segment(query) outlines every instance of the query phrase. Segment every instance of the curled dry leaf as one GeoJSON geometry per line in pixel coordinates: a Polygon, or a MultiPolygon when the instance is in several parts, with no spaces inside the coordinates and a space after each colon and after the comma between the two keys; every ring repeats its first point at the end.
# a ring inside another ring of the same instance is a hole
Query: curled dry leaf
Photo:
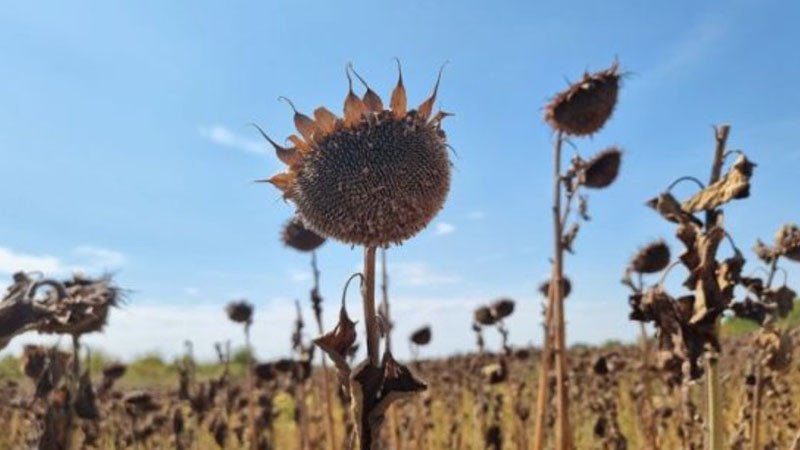
{"type": "Polygon", "coordinates": [[[393,401],[425,390],[428,386],[414,375],[408,367],[397,362],[388,350],[384,355],[380,367],[376,367],[367,360],[354,370],[350,378],[351,391],[353,397],[352,408],[361,445],[364,450],[378,449],[380,428],[386,411],[393,401]]]}
{"type": "Polygon", "coordinates": [[[702,226],[702,222],[691,214],[683,210],[680,204],[671,193],[665,192],[660,194],[656,197],[646,202],[646,205],[652,208],[668,221],[680,224],[693,223],[699,226],[702,226]]]}
{"type": "Polygon", "coordinates": [[[776,255],[776,250],[764,244],[759,238],[753,248],[753,251],[760,260],[766,264],[770,264],[776,255]]]}
{"type": "Polygon", "coordinates": [[[793,344],[790,335],[771,328],[764,328],[759,333],[755,341],[757,346],[762,350],[763,354],[762,363],[771,369],[777,371],[783,371],[791,365],[793,344]]]}
{"type": "Polygon", "coordinates": [[[329,356],[336,366],[340,379],[344,384],[350,375],[350,368],[347,362],[348,352],[356,340],[356,334],[355,323],[349,318],[344,304],[341,305],[338,323],[334,329],[313,341],[317,346],[329,356]]]}
{"type": "Polygon", "coordinates": [[[749,180],[752,175],[755,164],[751,162],[743,155],[739,155],[728,173],[723,176],[720,180],[702,190],[683,203],[683,210],[691,213],[696,212],[713,210],[726,203],[734,199],[741,199],[749,197],[749,180]]]}
{"type": "Polygon", "coordinates": [[[564,235],[562,239],[562,244],[565,250],[570,253],[574,253],[572,246],[576,238],[580,228],[580,224],[576,222],[571,225],[569,229],[564,235]]]}

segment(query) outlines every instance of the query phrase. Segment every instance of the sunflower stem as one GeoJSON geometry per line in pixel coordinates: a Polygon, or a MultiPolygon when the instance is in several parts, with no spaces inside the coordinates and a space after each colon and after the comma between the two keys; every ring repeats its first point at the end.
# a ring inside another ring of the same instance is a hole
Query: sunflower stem
{"type": "Polygon", "coordinates": [[[375,267],[376,247],[370,246],[365,248],[364,275],[365,280],[362,290],[364,319],[365,323],[367,343],[367,353],[370,364],[376,367],[379,367],[379,331],[375,305],[375,267]]]}
{"type": "MultiPolygon", "coordinates": [[[[722,401],[720,387],[718,365],[718,355],[714,352],[706,360],[707,377],[706,382],[707,395],[708,433],[708,449],[713,450],[719,450],[723,449],[724,429],[722,410],[722,401]]],[[[711,174],[708,185],[712,184],[719,180],[724,162],[725,145],[730,131],[730,125],[723,125],[714,128],[716,142],[711,174]]],[[[711,210],[706,213],[705,227],[707,233],[717,224],[717,210],[711,210]]],[[[715,334],[718,334],[719,326],[719,318],[715,325],[715,334]]]]}
{"type": "Polygon", "coordinates": [[[567,379],[566,338],[562,283],[563,275],[563,224],[561,220],[561,187],[562,183],[561,172],[561,163],[563,136],[559,131],[554,147],[554,192],[553,209],[554,231],[554,250],[553,273],[550,288],[553,294],[555,343],[554,349],[556,356],[556,410],[557,414],[556,429],[556,450],[571,450],[571,442],[569,416],[569,405],[567,379]]]}
{"type": "Polygon", "coordinates": [[[247,370],[246,381],[248,412],[248,421],[250,437],[250,449],[254,450],[258,448],[258,444],[257,439],[258,433],[256,425],[256,418],[254,398],[253,361],[252,349],[250,335],[250,328],[252,321],[247,321],[244,326],[245,341],[247,358],[247,370]]]}
{"type": "MultiPolygon", "coordinates": [[[[329,442],[329,446],[331,450],[335,450],[338,444],[335,427],[332,396],[331,391],[329,375],[325,353],[323,352],[321,356],[321,361],[323,376],[323,389],[326,411],[327,438],[329,442]]],[[[311,263],[314,282],[312,295],[319,292],[319,282],[320,274],[317,263],[316,251],[312,251],[311,263]]],[[[315,314],[317,324],[320,336],[324,334],[324,329],[320,310],[320,314],[315,314]]]]}
{"type": "Polygon", "coordinates": [[[537,389],[537,402],[534,423],[535,423],[533,444],[533,450],[542,450],[544,446],[544,425],[546,418],[546,413],[549,397],[549,391],[548,386],[550,354],[552,338],[551,334],[553,310],[553,300],[552,289],[549,289],[547,302],[545,305],[545,320],[543,326],[544,331],[543,344],[540,358],[538,386],[537,389]]]}

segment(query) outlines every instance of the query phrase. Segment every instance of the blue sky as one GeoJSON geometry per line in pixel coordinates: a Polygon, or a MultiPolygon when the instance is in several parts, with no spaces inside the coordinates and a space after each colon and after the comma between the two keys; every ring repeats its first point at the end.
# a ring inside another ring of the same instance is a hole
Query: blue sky
{"type": "MultiPolygon", "coordinates": [[[[627,293],[618,281],[631,252],[650,239],[670,236],[671,228],[642,204],[680,175],[708,176],[713,123],[732,123],[731,147],[745,149],[758,166],[750,200],[729,206],[726,224],[741,246],[748,249],[756,237],[770,238],[781,223],[800,220],[797,205],[800,142],[798,31],[795,23],[800,7],[792,2],[743,1],[720,4],[683,2],[508,2],[501,5],[484,2],[176,2],[146,1],[112,5],[107,2],[7,2],[0,17],[0,147],[3,157],[0,166],[0,284],[17,268],[40,269],[62,276],[77,268],[93,274],[114,270],[120,285],[133,290],[124,309],[115,312],[107,334],[90,338],[90,345],[128,357],[156,349],[167,356],[181,351],[183,338],[193,339],[200,354],[211,356],[214,340],[239,339],[239,330],[221,320],[223,304],[242,295],[256,304],[258,313],[253,330],[260,357],[286,355],[295,297],[307,305],[308,257],[283,248],[276,236],[292,210],[271,187],[250,183],[278,171],[277,158],[247,123],[257,122],[278,139],[293,132],[290,108],[275,99],[284,94],[307,113],[320,104],[339,111],[347,90],[344,66],[350,60],[386,100],[396,78],[394,56],[402,60],[409,97],[414,105],[430,93],[438,67],[447,60],[438,105],[457,114],[444,125],[456,153],[452,190],[445,208],[426,231],[390,253],[391,291],[400,340],[418,325],[434,324],[434,341],[428,355],[468,350],[473,344],[468,319],[474,306],[502,295],[518,299],[519,309],[509,324],[514,343],[540,342],[538,283],[547,276],[550,251],[551,132],[541,119],[545,101],[587,69],[601,69],[617,57],[627,75],[615,115],[600,135],[575,142],[584,155],[616,143],[626,151],[621,175],[615,186],[590,196],[591,222],[584,227],[566,267],[576,286],[568,306],[571,342],[633,337],[637,326],[627,321],[627,293]]],[[[359,267],[362,252],[330,241],[319,252],[327,324],[332,324],[344,280],[359,267]]],[[[36,337],[17,338],[7,353],[36,337]]],[[[352,315],[360,317],[355,297],[349,301],[352,315]]],[[[688,184],[676,192],[691,194],[688,184]]]]}

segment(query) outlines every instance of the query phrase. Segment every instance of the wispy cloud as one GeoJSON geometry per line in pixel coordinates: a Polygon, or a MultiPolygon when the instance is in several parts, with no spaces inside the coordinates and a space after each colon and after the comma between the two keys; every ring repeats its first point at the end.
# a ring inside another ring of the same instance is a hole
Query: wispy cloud
{"type": "Polygon", "coordinates": [[[263,141],[258,140],[243,136],[234,132],[228,128],[222,125],[215,125],[208,127],[201,127],[199,131],[201,136],[218,145],[246,152],[252,154],[263,156],[269,154],[268,148],[263,141]]]}
{"type": "Polygon", "coordinates": [[[415,286],[429,286],[459,283],[462,279],[460,275],[449,273],[439,272],[431,268],[427,263],[419,262],[415,262],[397,263],[388,265],[391,277],[400,285],[415,286]]]}
{"type": "Polygon", "coordinates": [[[72,252],[81,262],[85,266],[91,269],[108,270],[118,268],[124,265],[127,259],[125,255],[117,251],[91,246],[79,246],[72,252]]]}
{"type": "Polygon", "coordinates": [[[61,261],[56,257],[49,255],[33,255],[20,252],[4,247],[0,246],[0,273],[10,274],[19,271],[40,271],[46,273],[60,273],[63,269],[61,261]]]}
{"type": "Polygon", "coordinates": [[[94,246],[85,245],[76,248],[63,258],[50,255],[35,255],[17,251],[0,245],[0,273],[9,274],[19,271],[39,271],[49,275],[64,275],[73,272],[91,272],[112,270],[120,268],[126,263],[127,259],[124,254],[116,251],[94,246]]]}
{"type": "Polygon", "coordinates": [[[455,231],[456,227],[452,224],[445,222],[438,222],[435,227],[435,235],[445,235],[453,233],[455,231]]]}

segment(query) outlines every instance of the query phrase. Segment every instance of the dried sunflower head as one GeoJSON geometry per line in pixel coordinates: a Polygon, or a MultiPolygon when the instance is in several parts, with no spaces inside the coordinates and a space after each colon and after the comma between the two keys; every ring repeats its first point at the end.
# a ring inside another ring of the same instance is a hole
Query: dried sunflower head
{"type": "Polygon", "coordinates": [[[225,309],[225,310],[230,320],[234,322],[250,324],[252,320],[253,307],[250,303],[244,300],[242,300],[229,302],[225,309]]]}
{"type": "Polygon", "coordinates": [[[620,76],[618,63],[614,62],[609,68],[592,74],[585,73],[580,81],[570,85],[568,89],[556,95],[546,107],[545,114],[545,120],[556,130],[569,135],[582,136],[590,135],[598,131],[606,122],[612,113],[617,101],[620,76]]]}
{"type": "Polygon", "coordinates": [[[786,224],[780,228],[775,237],[775,248],[777,252],[789,259],[795,261],[800,262],[800,228],[794,224],[786,224]]]}
{"type": "Polygon", "coordinates": [[[414,344],[419,345],[427,345],[431,340],[432,335],[430,326],[424,326],[411,334],[410,339],[414,344]]]}
{"type": "Polygon", "coordinates": [[[580,184],[589,188],[601,189],[607,187],[612,184],[618,175],[621,162],[622,151],[616,147],[609,147],[594,156],[586,162],[581,174],[580,184]]]}
{"type": "MultiPolygon", "coordinates": [[[[571,290],[571,281],[566,277],[562,277],[562,290],[561,294],[564,299],[570,296],[571,290]]],[[[549,297],[550,280],[546,280],[539,285],[539,292],[545,297],[549,297]]]]}
{"type": "Polygon", "coordinates": [[[314,250],[320,246],[325,242],[325,238],[305,227],[300,217],[294,216],[284,227],[281,233],[281,239],[285,245],[302,252],[309,252],[314,250]]]}
{"type": "Polygon", "coordinates": [[[441,127],[442,119],[448,115],[442,111],[432,115],[439,83],[438,78],[431,96],[415,110],[407,110],[406,94],[401,73],[391,97],[389,108],[385,109],[379,96],[356,74],[366,87],[366,92],[361,99],[352,91],[352,82],[349,71],[350,89],[344,103],[344,118],[339,118],[322,106],[314,111],[314,119],[295,111],[294,121],[300,136],[293,135],[288,138],[294,145],[290,148],[281,147],[270,140],[280,160],[288,166],[288,170],[267,180],[281,190],[286,198],[294,203],[306,226],[321,235],[347,243],[368,246],[384,246],[406,240],[425,228],[443,206],[450,187],[450,164],[445,135],[441,127]]]}
{"type": "Polygon", "coordinates": [[[474,311],[474,322],[480,325],[490,326],[495,324],[496,318],[489,307],[485,306],[481,306],[474,311]]]}
{"type": "Polygon", "coordinates": [[[496,320],[500,320],[504,319],[512,314],[514,310],[515,306],[515,302],[508,298],[501,298],[492,303],[491,308],[491,312],[496,320]]]}
{"type": "Polygon", "coordinates": [[[631,260],[629,268],[637,273],[656,273],[665,269],[670,264],[670,250],[666,243],[662,240],[658,240],[649,244],[638,251],[631,260]]]}

